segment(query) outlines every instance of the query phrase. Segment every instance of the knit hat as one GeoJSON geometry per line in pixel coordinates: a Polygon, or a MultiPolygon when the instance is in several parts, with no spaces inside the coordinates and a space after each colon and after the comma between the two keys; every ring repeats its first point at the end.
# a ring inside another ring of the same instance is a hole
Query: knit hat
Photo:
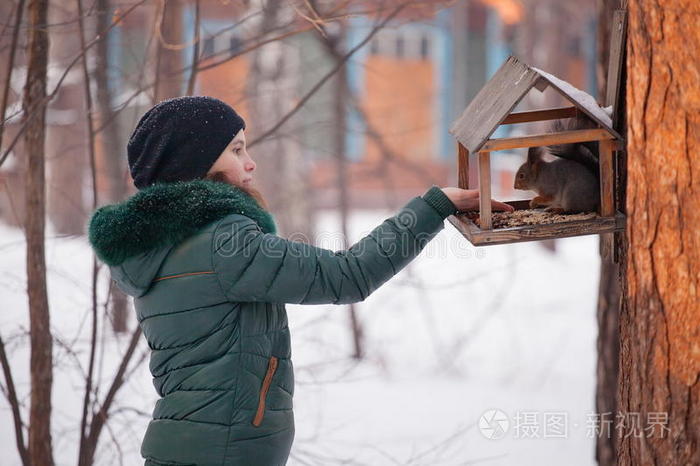
{"type": "Polygon", "coordinates": [[[127,148],[130,171],[136,187],[141,189],[157,182],[188,181],[201,178],[206,174],[225,148],[241,129],[245,129],[245,122],[228,104],[216,98],[205,96],[183,96],[162,101],[146,112],[140,119],[129,140],[127,148]]]}

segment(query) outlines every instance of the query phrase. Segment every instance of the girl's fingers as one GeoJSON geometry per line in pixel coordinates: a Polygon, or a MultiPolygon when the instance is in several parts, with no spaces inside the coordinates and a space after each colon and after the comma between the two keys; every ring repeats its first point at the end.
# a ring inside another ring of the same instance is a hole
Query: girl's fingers
{"type": "Polygon", "coordinates": [[[491,200],[491,205],[493,210],[500,210],[509,212],[513,212],[514,210],[513,206],[510,205],[505,203],[494,200],[491,200]]]}

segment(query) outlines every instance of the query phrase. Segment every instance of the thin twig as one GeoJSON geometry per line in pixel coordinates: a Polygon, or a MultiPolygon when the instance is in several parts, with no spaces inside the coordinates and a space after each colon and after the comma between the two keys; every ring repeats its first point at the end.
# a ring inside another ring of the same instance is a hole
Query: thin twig
{"type": "Polygon", "coordinates": [[[19,455],[22,461],[23,466],[29,466],[29,460],[26,446],[24,442],[23,433],[23,424],[20,411],[13,378],[10,365],[5,350],[5,343],[0,335],[0,361],[5,376],[6,384],[7,396],[12,412],[15,430],[15,438],[19,455]]]}
{"type": "Polygon", "coordinates": [[[195,37],[193,47],[192,70],[189,78],[187,90],[187,95],[192,96],[194,92],[194,87],[196,82],[197,70],[197,63],[199,54],[200,32],[200,0],[196,0],[195,5],[195,23],[194,27],[195,33],[195,37]]]}
{"type": "Polygon", "coordinates": [[[126,352],[124,355],[107,394],[104,401],[97,412],[92,418],[86,444],[86,463],[82,463],[81,466],[86,466],[90,464],[95,452],[101,431],[108,419],[111,406],[118,392],[122,386],[125,380],[124,376],[135,350],[141,336],[141,329],[138,325],[133,332],[132,337],[126,352]]]}
{"type": "MultiPolygon", "coordinates": [[[[9,91],[11,84],[11,75],[13,70],[17,47],[20,26],[23,13],[25,0],[19,0],[17,7],[13,34],[12,36],[11,47],[7,65],[5,82],[5,86],[3,90],[2,101],[0,104],[0,120],[4,120],[7,106],[9,91]]],[[[2,147],[2,143],[5,124],[0,125],[0,147],[2,147]]],[[[0,160],[0,166],[2,163],[0,160]]]]}
{"type": "MultiPolygon", "coordinates": [[[[93,254],[91,279],[92,301],[92,313],[91,340],[89,362],[86,377],[80,428],[79,459],[79,465],[84,463],[88,409],[93,380],[97,339],[97,288],[98,268],[97,257],[93,254]]],[[[92,114],[93,109],[90,88],[90,78],[87,61],[87,56],[85,53],[82,60],[86,106],[86,123],[88,135],[88,146],[92,193],[92,210],[97,208],[97,182],[95,156],[95,135],[92,114]]],[[[82,0],[77,0],[77,5],[79,21],[79,33],[81,49],[86,50],[85,35],[85,30],[82,18],[82,0]]]]}
{"type": "MultiPolygon", "coordinates": [[[[58,91],[69,72],[87,52],[93,46],[105,38],[108,32],[118,24],[125,17],[139,6],[147,2],[149,0],[140,0],[133,5],[115,20],[113,21],[107,29],[99,34],[89,43],[86,46],[69,64],[64,71],[53,90],[42,99],[38,101],[31,107],[24,110],[24,119],[15,137],[4,153],[0,157],[0,166],[2,166],[9,154],[15,146],[26,129],[28,122],[32,120],[33,114],[51,101],[58,91]]],[[[7,124],[8,119],[3,119],[1,126],[7,124]]]]}
{"type": "MultiPolygon", "coordinates": [[[[226,58],[219,61],[210,63],[199,67],[197,71],[203,71],[223,64],[241,55],[243,55],[269,43],[285,39],[285,38],[314,29],[314,25],[309,25],[304,27],[298,28],[261,41],[254,44],[247,48],[243,49],[237,53],[231,55],[226,58]]],[[[338,21],[347,17],[347,14],[336,14],[349,2],[343,2],[332,10],[329,14],[331,16],[323,18],[322,23],[338,21]]],[[[186,70],[181,70],[177,72],[179,73],[186,70]]]]}
{"type": "Polygon", "coordinates": [[[120,466],[124,466],[124,456],[123,451],[116,435],[111,427],[109,423],[105,424],[105,425],[112,441],[117,451],[119,463],[120,466]]]}
{"type": "MultiPolygon", "coordinates": [[[[379,131],[373,125],[363,107],[360,105],[359,100],[350,87],[346,85],[348,94],[355,110],[362,119],[365,125],[367,134],[377,145],[382,156],[381,166],[385,167],[387,162],[391,161],[404,166],[415,174],[421,179],[427,182],[432,182],[426,174],[423,167],[408,160],[400,157],[390,148],[379,131]]],[[[323,41],[322,42],[333,57],[337,62],[343,58],[335,43],[329,39],[323,28],[321,28],[323,41]]],[[[313,4],[309,4],[309,8],[315,13],[313,4]]]]}
{"type": "Polygon", "coordinates": [[[274,133],[281,127],[295,114],[303,107],[306,103],[331,77],[337,73],[354,54],[371,40],[377,32],[381,29],[404,8],[407,4],[401,4],[392,11],[387,17],[374,27],[366,37],[358,44],[351,49],[342,57],[337,61],[336,65],[305,94],[292,109],[273,126],[251,142],[247,147],[251,147],[267,138],[274,133]]]}
{"type": "MultiPolygon", "coordinates": [[[[219,66],[272,42],[281,40],[314,29],[310,26],[292,30],[259,42],[228,56],[224,59],[204,65],[200,65],[200,60],[197,61],[197,73],[205,71],[219,66]]],[[[131,95],[124,100],[113,112],[109,120],[104,121],[96,130],[96,134],[100,132],[110,123],[111,119],[117,117],[119,113],[127,108],[133,99],[157,86],[155,81],[134,90],[131,95]]],[[[381,7],[379,8],[356,12],[352,14],[341,14],[331,17],[325,17],[323,22],[337,21],[352,16],[357,16],[386,11],[386,8],[381,7]]],[[[175,71],[176,74],[191,72],[192,65],[189,65],[179,70],[175,71]]],[[[208,37],[215,37],[219,35],[218,33],[208,37]]],[[[337,12],[339,7],[337,7],[332,11],[337,12]]],[[[343,2],[341,6],[347,5],[347,2],[343,2]]],[[[250,18],[246,17],[240,23],[250,18]]],[[[207,57],[209,59],[218,55],[211,56],[207,57]]]]}

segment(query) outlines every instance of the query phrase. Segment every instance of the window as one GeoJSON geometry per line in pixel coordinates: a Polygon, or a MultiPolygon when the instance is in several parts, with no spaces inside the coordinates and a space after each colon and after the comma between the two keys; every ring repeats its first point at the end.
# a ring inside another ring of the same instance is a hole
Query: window
{"type": "Polygon", "coordinates": [[[375,55],[379,54],[379,43],[377,38],[376,37],[371,41],[370,46],[370,53],[371,55],[375,55]]]}
{"type": "Polygon", "coordinates": [[[582,55],[581,50],[582,49],[581,45],[581,41],[580,37],[576,36],[568,37],[568,54],[573,57],[579,57],[582,55]]]}
{"type": "Polygon", "coordinates": [[[239,53],[242,47],[242,42],[240,38],[234,35],[233,34],[230,38],[229,43],[229,50],[231,54],[231,55],[235,55],[239,53]]]}
{"type": "Polygon", "coordinates": [[[215,37],[207,37],[204,42],[202,53],[202,57],[207,57],[213,55],[214,53],[214,47],[215,43],[214,41],[215,37]]]}
{"type": "Polygon", "coordinates": [[[397,58],[402,58],[404,57],[405,47],[405,41],[402,35],[398,35],[396,41],[396,54],[397,58]]]}
{"type": "Polygon", "coordinates": [[[430,51],[429,48],[429,42],[427,36],[423,35],[420,40],[420,56],[422,60],[424,60],[428,59],[430,51]]]}

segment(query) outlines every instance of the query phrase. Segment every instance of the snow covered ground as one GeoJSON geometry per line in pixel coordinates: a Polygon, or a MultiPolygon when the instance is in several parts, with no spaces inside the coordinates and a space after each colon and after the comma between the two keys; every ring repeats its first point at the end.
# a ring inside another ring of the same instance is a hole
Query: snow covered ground
{"type": "MultiPolygon", "coordinates": [[[[364,331],[364,360],[358,364],[349,356],[353,350],[347,306],[288,306],[297,383],[295,394],[296,439],[289,465],[525,465],[594,464],[594,435],[589,425],[594,411],[596,321],[595,316],[599,261],[597,236],[559,240],[554,255],[535,242],[475,249],[448,224],[415,261],[356,308],[364,331]]],[[[91,252],[84,238],[49,238],[47,249],[52,326],[59,339],[53,348],[57,363],[54,392],[54,441],[58,465],[75,464],[81,401],[81,375],[75,361],[86,367],[89,328],[91,252]]],[[[0,332],[9,345],[22,402],[27,402],[28,354],[25,332],[28,326],[24,274],[24,243],[20,231],[0,225],[0,332]]],[[[118,399],[111,430],[104,433],[98,454],[101,465],[140,463],[139,442],[156,398],[145,363],[132,373],[118,399]]],[[[102,383],[99,394],[102,398],[128,337],[115,338],[107,326],[100,326],[108,345],[97,355],[102,383]]],[[[4,397],[0,401],[0,466],[19,466],[10,412],[4,397]]],[[[354,213],[350,242],[356,241],[393,212],[354,213]]],[[[321,218],[318,228],[320,245],[337,249],[337,216],[330,212],[321,218]]],[[[141,343],[136,358],[146,353],[146,345],[141,343]]],[[[100,278],[106,283],[105,269],[100,278]]]]}

